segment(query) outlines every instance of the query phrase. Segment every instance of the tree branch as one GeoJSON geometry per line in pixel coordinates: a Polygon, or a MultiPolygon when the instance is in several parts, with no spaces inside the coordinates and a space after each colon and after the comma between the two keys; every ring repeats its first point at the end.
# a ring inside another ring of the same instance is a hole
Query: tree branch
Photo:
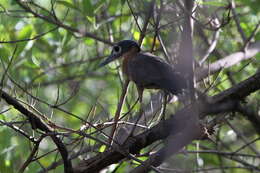
{"type": "Polygon", "coordinates": [[[7,103],[11,105],[20,112],[28,118],[30,122],[33,129],[39,129],[47,133],[51,137],[53,141],[56,145],[63,159],[64,165],[64,172],[67,173],[72,173],[73,171],[71,162],[68,158],[68,152],[65,145],[62,142],[55,134],[51,128],[35,114],[27,109],[15,99],[1,89],[0,92],[1,98],[3,98],[7,103]]]}
{"type": "Polygon", "coordinates": [[[34,16],[44,20],[45,21],[52,24],[56,25],[65,29],[73,33],[78,33],[82,35],[83,36],[91,38],[104,43],[110,45],[112,45],[113,44],[109,41],[99,37],[95,34],[88,32],[84,31],[84,32],[80,30],[64,24],[60,21],[56,19],[56,20],[53,19],[43,15],[39,14],[34,11],[28,6],[27,6],[25,2],[23,2],[20,0],[15,0],[19,6],[25,10],[26,11],[34,15],[34,16]]]}
{"type": "MultiPolygon", "coordinates": [[[[254,75],[246,80],[231,88],[223,92],[223,93],[227,94],[224,97],[222,93],[215,96],[210,99],[210,102],[205,105],[205,101],[199,101],[178,111],[168,119],[160,122],[156,125],[150,129],[142,133],[127,140],[124,146],[125,149],[134,154],[139,152],[141,149],[146,147],[158,140],[165,139],[170,135],[172,136],[180,134],[184,134],[186,129],[187,125],[191,119],[191,115],[190,114],[193,106],[203,105],[199,107],[200,118],[203,118],[207,115],[211,114],[215,114],[225,112],[231,112],[236,110],[238,101],[243,98],[256,91],[260,89],[260,71],[254,75]]],[[[90,172],[97,172],[102,169],[125,158],[121,153],[114,150],[109,150],[95,156],[92,158],[82,162],[75,167],[75,172],[79,173],[87,171],[90,172]]],[[[204,134],[199,133],[195,133],[188,139],[200,139],[204,134]]],[[[185,137],[183,143],[185,145],[185,137]]]]}
{"type": "Polygon", "coordinates": [[[196,77],[197,75],[197,81],[199,81],[208,76],[209,75],[213,74],[221,70],[232,66],[244,60],[249,59],[253,57],[258,53],[260,52],[260,42],[255,42],[248,46],[248,48],[243,52],[244,51],[237,52],[227,56],[226,57],[215,62],[211,64],[206,68],[200,68],[196,70],[195,75],[196,77]]]}

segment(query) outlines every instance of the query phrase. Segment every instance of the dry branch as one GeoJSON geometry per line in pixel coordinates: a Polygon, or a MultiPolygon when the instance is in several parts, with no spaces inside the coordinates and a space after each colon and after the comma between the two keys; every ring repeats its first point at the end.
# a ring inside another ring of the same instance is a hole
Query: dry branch
{"type": "MultiPolygon", "coordinates": [[[[237,106],[239,105],[239,101],[247,96],[252,93],[260,89],[260,71],[246,80],[231,88],[223,92],[227,95],[223,96],[223,94],[219,94],[211,98],[209,103],[205,103],[205,101],[199,101],[190,106],[186,107],[178,112],[171,116],[171,118],[164,121],[162,121],[150,129],[138,135],[133,137],[127,141],[123,147],[131,153],[138,153],[141,149],[146,147],[158,140],[164,139],[168,137],[169,135],[173,136],[181,133],[186,130],[187,124],[189,124],[190,116],[190,111],[193,105],[199,105],[199,112],[200,118],[204,118],[206,115],[219,113],[236,111],[237,106]]],[[[114,163],[116,163],[126,157],[117,151],[112,149],[108,151],[101,153],[92,158],[82,162],[74,168],[77,173],[86,172],[97,172],[114,163]]],[[[205,134],[198,133],[194,133],[194,136],[190,136],[190,139],[198,139],[205,134]]]]}

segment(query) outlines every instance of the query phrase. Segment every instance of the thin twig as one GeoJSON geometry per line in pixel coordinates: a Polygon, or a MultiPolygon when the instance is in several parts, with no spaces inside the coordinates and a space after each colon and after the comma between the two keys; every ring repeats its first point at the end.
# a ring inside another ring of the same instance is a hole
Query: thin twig
{"type": "Polygon", "coordinates": [[[23,173],[27,167],[33,160],[33,159],[35,156],[35,155],[39,148],[40,143],[45,136],[46,138],[46,135],[41,135],[40,137],[35,144],[32,151],[31,152],[29,156],[25,162],[24,163],[19,170],[19,173],[23,173]]]}
{"type": "Polygon", "coordinates": [[[123,87],[121,95],[117,108],[114,118],[114,123],[115,123],[112,127],[111,133],[110,136],[112,138],[109,142],[111,146],[114,138],[115,139],[114,137],[117,126],[117,123],[119,119],[122,107],[124,103],[125,98],[129,84],[130,81],[128,80],[127,79],[123,87]]]}
{"type": "Polygon", "coordinates": [[[89,37],[104,43],[111,45],[114,45],[109,41],[99,37],[95,34],[88,32],[85,31],[83,32],[80,30],[67,25],[57,20],[55,20],[49,17],[50,16],[44,16],[46,15],[39,14],[31,9],[30,7],[25,4],[27,3],[25,3],[20,0],[15,0],[20,7],[21,7],[28,12],[32,13],[34,16],[44,20],[45,21],[49,23],[51,23],[63,28],[73,33],[78,33],[82,35],[82,36],[89,37]]]}
{"type": "Polygon", "coordinates": [[[50,29],[50,30],[37,35],[31,38],[22,39],[18,40],[3,41],[0,41],[0,43],[5,44],[7,44],[12,43],[10,44],[14,43],[25,42],[33,40],[36,40],[47,34],[56,30],[60,27],[58,26],[57,26],[52,29],[50,29]]]}

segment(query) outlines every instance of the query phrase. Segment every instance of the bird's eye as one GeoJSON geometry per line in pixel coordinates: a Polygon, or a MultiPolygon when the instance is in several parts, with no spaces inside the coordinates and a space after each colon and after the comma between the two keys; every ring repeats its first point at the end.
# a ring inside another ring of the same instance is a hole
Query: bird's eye
{"type": "Polygon", "coordinates": [[[118,53],[117,54],[121,52],[121,47],[119,46],[114,46],[113,51],[114,49],[114,53],[118,53]]]}

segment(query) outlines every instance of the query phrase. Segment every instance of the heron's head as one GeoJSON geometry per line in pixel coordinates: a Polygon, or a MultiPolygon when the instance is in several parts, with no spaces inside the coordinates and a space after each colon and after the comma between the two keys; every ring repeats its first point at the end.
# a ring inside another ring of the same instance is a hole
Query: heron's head
{"type": "Polygon", "coordinates": [[[130,40],[124,40],[119,42],[114,45],[112,50],[110,56],[102,62],[99,66],[100,67],[104,66],[109,63],[121,57],[124,57],[125,54],[130,53],[128,52],[135,50],[133,51],[139,52],[140,50],[140,48],[138,44],[134,41],[130,40]]]}

